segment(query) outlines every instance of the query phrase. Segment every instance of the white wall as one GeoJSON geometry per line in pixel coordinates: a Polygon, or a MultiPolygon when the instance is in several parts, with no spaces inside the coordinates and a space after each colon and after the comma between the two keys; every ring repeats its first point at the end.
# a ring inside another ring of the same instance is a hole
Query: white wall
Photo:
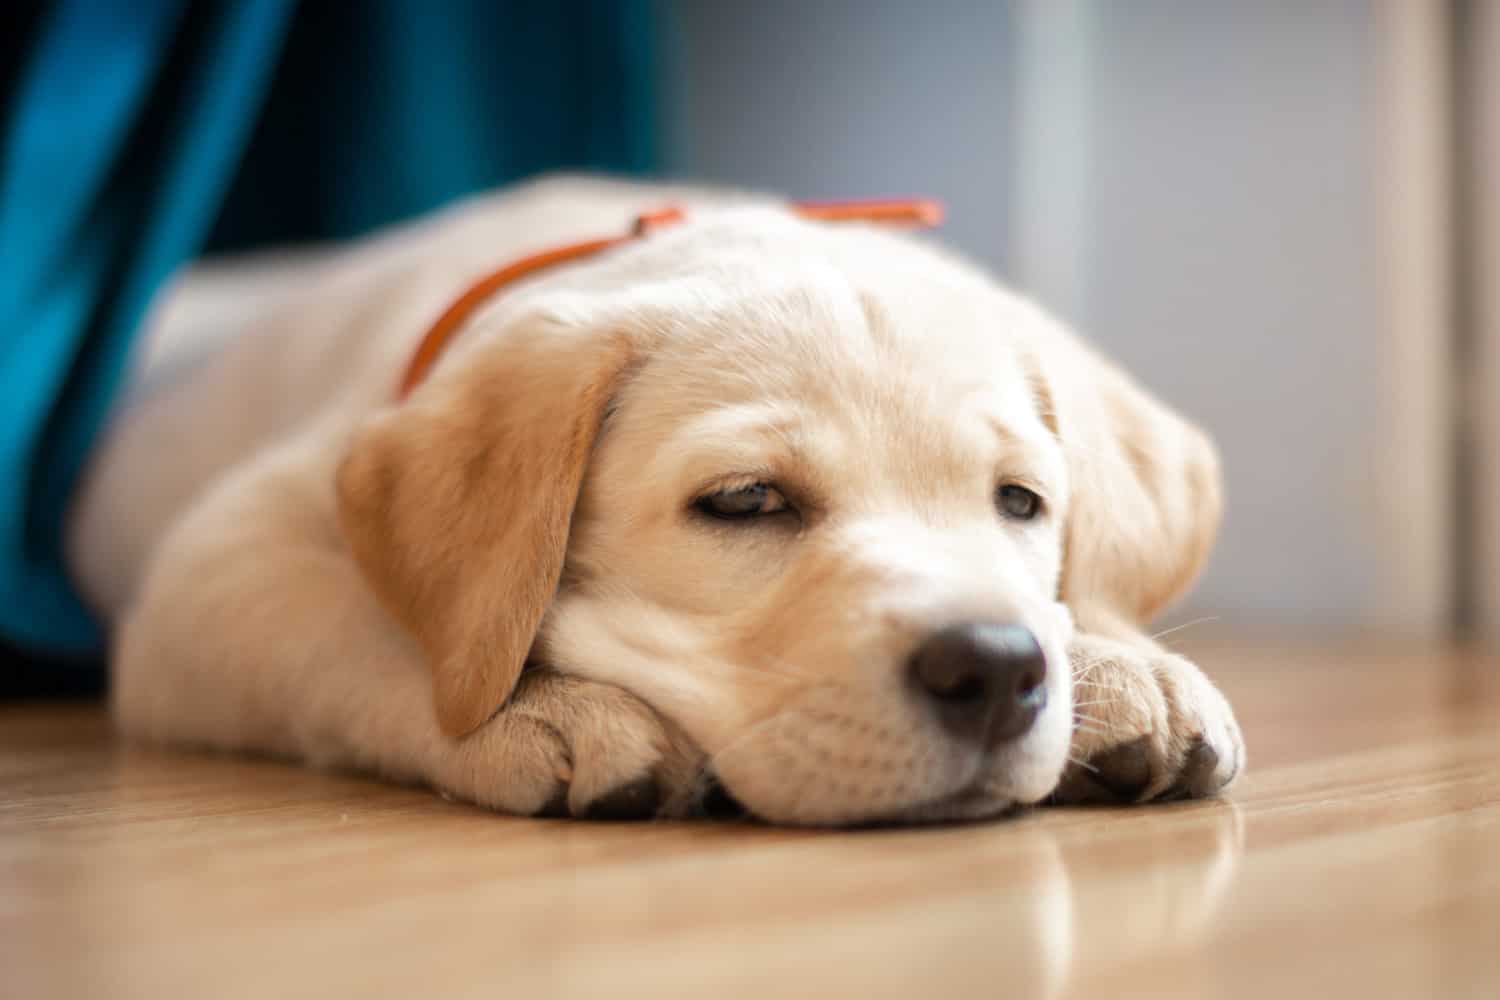
{"type": "Polygon", "coordinates": [[[1056,73],[1034,60],[1037,16],[1057,18],[1047,4],[788,2],[743,4],[679,1],[682,101],[674,117],[679,172],[810,196],[926,191],[948,198],[954,212],[946,237],[1019,283],[1059,289],[1052,303],[1163,396],[1205,424],[1221,443],[1229,477],[1229,509],[1223,543],[1184,615],[1218,614],[1235,623],[1334,627],[1391,623],[1392,525],[1435,514],[1383,504],[1384,330],[1380,208],[1381,58],[1373,9],[1359,0],[1274,4],[1192,0],[1066,0],[1067,23],[1090,58],[1061,61],[1056,73]],[[1036,150],[1079,149],[1080,169],[1059,172],[1058,231],[1035,211],[1038,178],[1051,175],[1036,150]],[[1038,139],[1038,100],[1081,123],[1087,141],[1038,139]]]}
{"type": "Polygon", "coordinates": [[[833,198],[931,193],[943,195],[951,212],[947,236],[992,267],[1004,267],[1009,227],[1011,93],[1008,52],[1011,15],[1008,5],[945,0],[921,4],[896,0],[765,0],[671,0],[665,16],[676,23],[680,42],[675,77],[677,100],[670,123],[675,145],[675,170],[694,177],[779,191],[801,198],[833,198]]]}
{"type": "Polygon", "coordinates": [[[1500,646],[1500,5],[1491,0],[1469,0],[1466,25],[1470,32],[1467,50],[1467,117],[1466,165],[1468,184],[1465,192],[1472,257],[1468,262],[1467,281],[1470,330],[1469,396],[1472,439],[1477,446],[1470,497],[1480,535],[1471,567],[1474,609],[1479,633],[1495,646],[1500,646]]]}

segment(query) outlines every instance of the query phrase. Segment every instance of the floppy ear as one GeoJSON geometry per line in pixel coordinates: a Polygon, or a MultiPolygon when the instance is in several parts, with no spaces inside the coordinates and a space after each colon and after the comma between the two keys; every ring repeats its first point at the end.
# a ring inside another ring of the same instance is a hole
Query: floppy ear
{"type": "Polygon", "coordinates": [[[1067,455],[1070,485],[1061,588],[1062,598],[1083,628],[1106,631],[1146,624],[1189,587],[1206,561],[1223,513],[1218,455],[1205,435],[1133,383],[1125,374],[1065,333],[1043,362],[1038,394],[1067,455]]]}
{"type": "Polygon", "coordinates": [[[625,335],[598,335],[548,329],[533,323],[464,356],[358,434],[337,475],[340,524],[365,577],[388,611],[416,637],[430,661],[436,715],[445,732],[456,737],[478,728],[502,706],[518,680],[541,619],[553,599],[563,567],[572,513],[597,432],[616,382],[632,359],[625,335]]]}

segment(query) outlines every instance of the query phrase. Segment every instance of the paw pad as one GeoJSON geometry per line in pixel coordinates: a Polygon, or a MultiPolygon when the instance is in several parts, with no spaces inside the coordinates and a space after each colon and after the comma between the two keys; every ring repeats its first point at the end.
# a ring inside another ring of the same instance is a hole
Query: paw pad
{"type": "Polygon", "coordinates": [[[1152,749],[1148,738],[1142,737],[1137,740],[1107,749],[1089,760],[1086,767],[1076,767],[1069,770],[1053,797],[1055,801],[1080,804],[1118,804],[1138,801],[1152,781],[1152,749]]]}
{"type": "Polygon", "coordinates": [[[661,803],[661,790],[654,775],[648,775],[619,786],[593,800],[584,810],[584,818],[593,820],[618,821],[650,819],[656,815],[661,803]]]}
{"type": "Polygon", "coordinates": [[[541,818],[568,818],[570,814],[568,807],[568,788],[566,784],[561,784],[553,795],[534,815],[541,818]]]}
{"type": "Polygon", "coordinates": [[[1182,770],[1170,789],[1165,793],[1164,798],[1175,799],[1199,798],[1212,796],[1219,790],[1220,784],[1215,778],[1220,760],[1218,752],[1200,736],[1193,741],[1185,757],[1182,770]]]}
{"type": "Polygon", "coordinates": [[[738,800],[734,798],[717,778],[710,775],[698,805],[698,812],[706,818],[728,820],[748,818],[748,811],[738,800]]]}

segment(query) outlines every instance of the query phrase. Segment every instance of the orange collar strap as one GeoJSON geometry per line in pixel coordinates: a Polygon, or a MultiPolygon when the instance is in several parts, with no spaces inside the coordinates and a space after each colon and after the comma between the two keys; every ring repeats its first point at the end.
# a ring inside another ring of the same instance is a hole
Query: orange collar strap
{"type": "MultiPolygon", "coordinates": [[[[670,207],[638,216],[626,234],[583,241],[546,250],[520,259],[481,278],[450,305],[427,330],[405,370],[399,388],[398,399],[405,399],[427,376],[465,321],[485,302],[506,287],[541,270],[594,255],[644,237],[654,230],[683,221],[686,215],[680,208],[670,207]]],[[[907,228],[929,228],[941,223],[944,210],[938,201],[922,199],[806,202],[792,204],[791,210],[804,219],[827,222],[868,222],[907,228]]]]}

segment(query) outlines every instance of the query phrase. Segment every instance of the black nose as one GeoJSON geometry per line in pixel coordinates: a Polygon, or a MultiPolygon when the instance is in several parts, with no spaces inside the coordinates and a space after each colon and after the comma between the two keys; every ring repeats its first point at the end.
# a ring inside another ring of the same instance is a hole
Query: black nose
{"type": "Polygon", "coordinates": [[[1023,626],[973,623],[949,626],[929,636],[909,658],[909,673],[918,692],[936,708],[939,719],[953,737],[991,747],[1027,732],[1046,703],[1046,658],[1034,635],[1023,626]]]}

